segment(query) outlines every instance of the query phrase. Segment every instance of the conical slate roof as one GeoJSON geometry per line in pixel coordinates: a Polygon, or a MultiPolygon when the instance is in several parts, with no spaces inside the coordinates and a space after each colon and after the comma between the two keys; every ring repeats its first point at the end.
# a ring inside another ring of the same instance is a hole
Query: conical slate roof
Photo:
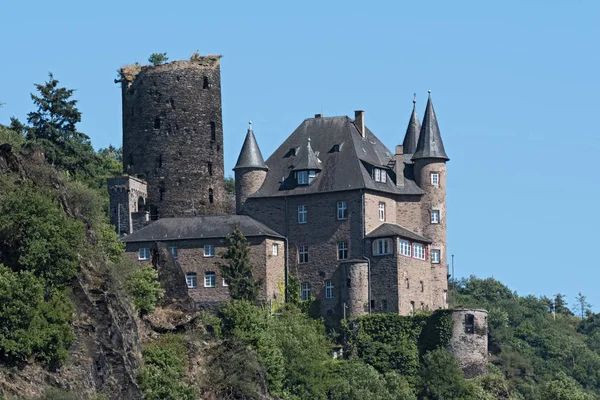
{"type": "Polygon", "coordinates": [[[306,149],[300,150],[299,158],[298,162],[294,166],[293,171],[308,170],[321,170],[320,162],[317,156],[311,147],[311,140],[312,139],[308,138],[306,149]]]}
{"type": "Polygon", "coordinates": [[[406,132],[405,137],[403,143],[403,154],[415,154],[419,138],[421,127],[416,111],[415,105],[416,101],[413,100],[413,109],[406,132]]]}
{"type": "Polygon", "coordinates": [[[411,160],[427,158],[433,158],[442,159],[448,161],[449,159],[445,151],[431,98],[431,96],[429,96],[416,150],[411,160]]]}
{"type": "Polygon", "coordinates": [[[250,122],[246,137],[236,164],[233,170],[247,168],[262,169],[267,170],[268,168],[265,163],[252,129],[252,123],[250,122]]]}

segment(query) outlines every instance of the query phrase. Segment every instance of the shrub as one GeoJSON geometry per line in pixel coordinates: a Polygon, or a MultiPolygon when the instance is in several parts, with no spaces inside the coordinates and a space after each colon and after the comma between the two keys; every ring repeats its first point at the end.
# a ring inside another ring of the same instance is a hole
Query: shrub
{"type": "Polygon", "coordinates": [[[138,309],[141,315],[145,315],[153,311],[158,300],[162,298],[164,294],[164,290],[162,289],[158,280],[158,272],[153,269],[151,265],[145,265],[140,269],[136,270],[128,279],[125,285],[126,289],[133,299],[134,306],[138,309]]]}

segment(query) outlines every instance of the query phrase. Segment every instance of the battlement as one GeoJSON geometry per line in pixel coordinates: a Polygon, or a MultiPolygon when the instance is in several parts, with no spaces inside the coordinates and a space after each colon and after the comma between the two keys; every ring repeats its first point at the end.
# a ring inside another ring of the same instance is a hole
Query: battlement
{"type": "Polygon", "coordinates": [[[199,55],[198,53],[194,53],[189,60],[178,60],[158,65],[152,65],[130,64],[122,67],[118,70],[119,78],[115,81],[128,85],[135,81],[139,74],[150,74],[176,70],[194,69],[201,70],[218,68],[220,65],[220,59],[223,55],[199,55]]]}

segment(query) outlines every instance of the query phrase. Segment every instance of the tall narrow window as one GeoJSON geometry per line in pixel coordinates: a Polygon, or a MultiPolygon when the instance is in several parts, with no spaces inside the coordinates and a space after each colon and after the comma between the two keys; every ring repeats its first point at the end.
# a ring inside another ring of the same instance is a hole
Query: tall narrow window
{"type": "Polygon", "coordinates": [[[214,245],[208,244],[206,245],[204,245],[204,257],[214,257],[215,254],[214,249],[214,245]]]}
{"type": "Polygon", "coordinates": [[[298,246],[298,262],[301,263],[308,263],[308,246],[304,245],[305,246],[298,246]]]}
{"type": "Polygon", "coordinates": [[[337,245],[338,251],[338,259],[340,260],[344,260],[348,258],[348,243],[346,242],[338,242],[338,247],[337,245]]]}
{"type": "Polygon", "coordinates": [[[432,249],[431,252],[431,263],[437,264],[440,263],[441,253],[442,252],[438,249],[432,249]]]}
{"type": "Polygon", "coordinates": [[[331,299],[334,297],[333,292],[334,287],[332,281],[330,280],[326,280],[325,285],[325,296],[327,299],[331,299]]]}
{"type": "Polygon", "coordinates": [[[305,205],[300,205],[302,206],[298,206],[298,222],[299,224],[303,224],[307,223],[307,206],[305,205]]]}
{"type": "Polygon", "coordinates": [[[154,120],[154,129],[160,129],[161,121],[160,122],[160,117],[156,117],[154,120]]]}
{"type": "Polygon", "coordinates": [[[465,317],[465,333],[469,333],[470,334],[474,333],[474,315],[472,314],[466,314],[465,317]]]}
{"type": "Polygon", "coordinates": [[[438,186],[439,184],[439,174],[437,173],[431,173],[431,184],[435,186],[438,186]]]}
{"type": "Polygon", "coordinates": [[[374,180],[378,182],[381,180],[381,170],[379,168],[375,168],[374,171],[374,180]]]}
{"type": "Polygon", "coordinates": [[[305,282],[301,284],[301,299],[302,301],[306,301],[310,300],[311,296],[311,288],[310,284],[305,282]]]}
{"type": "Polygon", "coordinates": [[[408,278],[405,278],[405,288],[408,289],[410,288],[410,283],[408,278]]]}
{"type": "Polygon", "coordinates": [[[158,167],[161,168],[162,168],[163,164],[163,157],[162,152],[160,155],[159,153],[158,163],[158,167]]]}
{"type": "Polygon", "coordinates": [[[414,316],[415,308],[414,309],[415,304],[414,301],[411,301],[410,304],[409,314],[412,316],[414,316]]]}
{"type": "Polygon", "coordinates": [[[306,185],[309,183],[308,176],[308,171],[301,171],[297,172],[297,179],[298,185],[306,185]]]}
{"type": "Polygon", "coordinates": [[[209,176],[212,176],[213,174],[213,167],[212,162],[208,162],[207,165],[208,172],[209,176]]]}
{"type": "Polygon", "coordinates": [[[205,273],[204,286],[207,288],[214,288],[216,285],[216,276],[214,272],[207,272],[205,273]]]}
{"type": "Polygon", "coordinates": [[[399,242],[399,253],[404,256],[410,257],[411,255],[411,246],[409,241],[408,240],[400,239],[399,242]]]}
{"type": "Polygon", "coordinates": [[[214,197],[213,190],[211,187],[209,190],[209,202],[210,204],[214,204],[214,197]]]}
{"type": "Polygon", "coordinates": [[[438,224],[440,221],[440,211],[438,210],[432,210],[431,213],[431,223],[434,224],[438,224]]]}
{"type": "Polygon", "coordinates": [[[171,246],[170,251],[174,259],[177,259],[178,257],[178,251],[177,247],[172,247],[171,246]]]}
{"type": "Polygon", "coordinates": [[[207,77],[205,76],[203,79],[203,89],[208,89],[209,87],[209,82],[207,77]]]}
{"type": "Polygon", "coordinates": [[[216,140],[216,126],[215,122],[211,121],[210,124],[211,136],[211,140],[214,141],[216,140]]]}
{"type": "Polygon", "coordinates": [[[379,220],[381,221],[385,221],[385,204],[384,202],[380,202],[379,205],[379,220]]]}
{"type": "Polygon", "coordinates": [[[348,217],[346,217],[347,211],[347,203],[345,202],[338,202],[337,205],[337,220],[344,220],[348,217]]]}
{"type": "Polygon", "coordinates": [[[273,256],[277,256],[278,254],[278,244],[273,244],[272,247],[272,254],[273,256]]]}
{"type": "Polygon", "coordinates": [[[413,253],[415,258],[423,260],[425,259],[425,256],[424,245],[422,244],[415,243],[413,247],[413,253]]]}
{"type": "Polygon", "coordinates": [[[197,286],[197,274],[193,272],[188,272],[186,275],[186,279],[187,287],[190,288],[196,288],[197,286]]]}
{"type": "Polygon", "coordinates": [[[420,291],[423,292],[424,292],[424,282],[422,281],[420,281],[420,291]]]}
{"type": "Polygon", "coordinates": [[[444,304],[447,304],[448,302],[448,291],[446,290],[444,290],[443,295],[443,300],[444,304]]]}

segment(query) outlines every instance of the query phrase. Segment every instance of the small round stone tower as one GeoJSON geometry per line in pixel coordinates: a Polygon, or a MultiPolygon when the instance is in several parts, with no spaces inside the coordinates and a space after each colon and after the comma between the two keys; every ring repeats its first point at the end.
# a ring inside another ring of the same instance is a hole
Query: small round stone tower
{"type": "Polygon", "coordinates": [[[484,375],[487,375],[488,353],[488,336],[487,311],[482,309],[456,309],[452,311],[453,332],[449,347],[449,351],[458,359],[460,367],[464,372],[466,378],[471,378],[484,375]]]}
{"type": "Polygon", "coordinates": [[[252,123],[250,120],[248,131],[235,167],[233,169],[235,173],[236,214],[240,214],[247,197],[257,192],[260,188],[265,180],[268,168],[265,163],[252,129],[252,123]]]}
{"type": "Polygon", "coordinates": [[[145,179],[148,185],[148,207],[151,218],[223,214],[226,200],[224,183],[223,137],[219,56],[194,56],[188,61],[178,61],[156,66],[129,66],[121,68],[123,127],[123,161],[125,172],[145,179]]]}
{"type": "Polygon", "coordinates": [[[432,266],[433,290],[436,294],[432,300],[433,309],[442,308],[447,308],[446,298],[447,290],[447,278],[446,229],[447,225],[446,214],[446,163],[449,159],[445,151],[432,102],[431,97],[429,97],[419,135],[416,149],[412,158],[416,183],[425,192],[421,200],[421,216],[424,235],[432,240],[429,257],[432,266]]]}
{"type": "Polygon", "coordinates": [[[369,267],[367,261],[363,260],[350,260],[341,264],[342,269],[345,273],[346,281],[342,293],[342,299],[345,304],[346,310],[346,317],[359,317],[357,316],[368,314],[369,310],[369,275],[368,277],[369,267]]]}

